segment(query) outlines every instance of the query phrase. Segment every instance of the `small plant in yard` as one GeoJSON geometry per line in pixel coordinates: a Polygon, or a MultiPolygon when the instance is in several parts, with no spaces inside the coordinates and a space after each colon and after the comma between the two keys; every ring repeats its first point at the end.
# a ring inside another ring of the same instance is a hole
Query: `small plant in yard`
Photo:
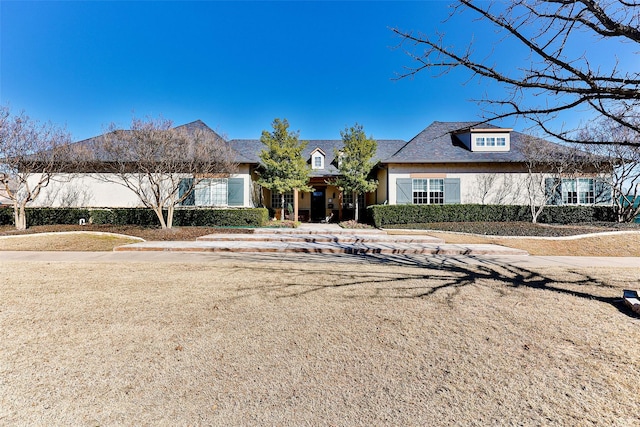
{"type": "Polygon", "coordinates": [[[343,228],[350,229],[370,229],[375,228],[370,225],[362,223],[360,223],[354,220],[350,220],[346,221],[339,222],[339,226],[343,228]]]}
{"type": "Polygon", "coordinates": [[[300,225],[300,221],[284,220],[270,220],[265,226],[265,227],[270,228],[296,228],[300,225]]]}

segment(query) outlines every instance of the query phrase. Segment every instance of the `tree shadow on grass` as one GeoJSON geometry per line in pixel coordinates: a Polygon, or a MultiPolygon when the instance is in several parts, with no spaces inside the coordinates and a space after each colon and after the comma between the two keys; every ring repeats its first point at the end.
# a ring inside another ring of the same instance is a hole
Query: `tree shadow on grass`
{"type": "MultiPolygon", "coordinates": [[[[461,257],[438,256],[365,254],[355,255],[326,255],[287,257],[265,254],[253,260],[279,262],[282,267],[260,266],[261,271],[274,273],[283,272],[290,277],[310,276],[317,278],[311,284],[301,280],[293,280],[283,283],[273,284],[265,283],[258,287],[244,288],[250,293],[267,292],[279,298],[298,297],[333,289],[379,286],[366,296],[385,298],[427,298],[443,291],[453,292],[448,298],[453,298],[463,288],[484,281],[494,281],[510,288],[526,288],[552,292],[586,301],[595,301],[612,306],[629,317],[640,318],[624,304],[621,297],[604,296],[579,289],[583,287],[610,289],[618,288],[582,270],[567,269],[564,273],[571,278],[559,280],[546,272],[544,268],[536,270],[513,265],[489,258],[469,256],[461,257]],[[350,264],[385,266],[391,267],[383,271],[364,272],[349,268],[350,264]],[[309,264],[329,264],[330,268],[304,267],[309,264]],[[416,285],[417,280],[425,283],[416,285]]],[[[356,293],[352,296],[363,296],[356,293]]]]}

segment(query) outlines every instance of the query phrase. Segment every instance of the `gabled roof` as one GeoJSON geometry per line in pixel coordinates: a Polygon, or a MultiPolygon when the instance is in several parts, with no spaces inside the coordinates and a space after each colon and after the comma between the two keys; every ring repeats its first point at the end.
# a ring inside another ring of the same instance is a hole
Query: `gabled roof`
{"type": "MultiPolygon", "coordinates": [[[[533,138],[539,144],[550,145],[559,150],[563,150],[567,147],[514,131],[510,131],[510,151],[502,152],[472,152],[459,140],[456,134],[475,128],[478,122],[442,122],[436,121],[430,125],[390,156],[384,158],[382,163],[489,163],[502,162],[506,163],[523,162],[527,159],[523,153],[524,140],[533,138]]],[[[490,124],[482,124],[481,129],[503,129],[490,124]]]]}
{"type": "MultiPolygon", "coordinates": [[[[107,154],[100,151],[101,139],[104,135],[100,135],[73,143],[72,146],[82,150],[86,150],[92,153],[97,160],[105,161],[109,161],[107,154]]],[[[177,129],[183,129],[190,133],[200,131],[211,134],[214,139],[225,141],[227,143],[224,138],[210,128],[202,120],[198,120],[174,127],[177,129]]],[[[247,158],[240,152],[233,150],[235,155],[234,162],[239,163],[253,163],[252,158],[247,158]]],[[[124,130],[124,132],[129,132],[128,130],[124,130]]]]}
{"type": "MultiPolygon", "coordinates": [[[[566,150],[567,147],[507,129],[503,129],[490,124],[478,125],[478,122],[443,122],[435,121],[409,141],[399,140],[377,140],[377,152],[373,159],[374,163],[503,163],[524,162],[523,146],[526,139],[533,139],[539,144],[547,145],[554,150],[566,150]],[[510,131],[510,151],[502,152],[471,152],[456,135],[465,132],[473,131],[474,128],[510,131]]],[[[341,139],[333,140],[309,140],[303,154],[304,158],[309,159],[315,150],[321,150],[325,157],[324,169],[312,169],[312,176],[329,176],[338,174],[335,161],[335,152],[341,149],[343,144],[341,139]]],[[[259,139],[233,139],[226,142],[235,153],[234,162],[242,164],[260,164],[259,156],[264,147],[259,139]]],[[[175,127],[179,129],[209,132],[219,139],[225,140],[200,120],[175,127]]],[[[101,135],[74,143],[74,145],[96,152],[101,135]]],[[[98,158],[103,157],[98,153],[98,158]]]]}
{"type": "MultiPolygon", "coordinates": [[[[340,150],[343,146],[343,141],[341,140],[301,140],[309,142],[302,154],[304,159],[309,159],[314,151],[321,150],[325,157],[324,169],[314,169],[311,173],[312,177],[317,176],[338,175],[335,160],[335,151],[340,150]]],[[[263,144],[258,139],[243,139],[241,140],[230,140],[229,143],[234,150],[246,158],[250,159],[251,163],[260,164],[259,154],[264,148],[263,144]]],[[[373,161],[378,162],[399,150],[407,142],[400,140],[377,140],[378,149],[373,161]]]]}

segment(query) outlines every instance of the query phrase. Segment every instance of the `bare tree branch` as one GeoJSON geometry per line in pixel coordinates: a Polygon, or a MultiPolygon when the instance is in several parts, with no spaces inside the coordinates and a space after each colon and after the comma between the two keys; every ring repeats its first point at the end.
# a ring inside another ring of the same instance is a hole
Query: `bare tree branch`
{"type": "Polygon", "coordinates": [[[154,210],[162,228],[172,228],[174,208],[188,198],[201,180],[213,176],[227,176],[237,170],[232,150],[224,140],[212,131],[203,129],[189,129],[182,127],[173,128],[171,121],[163,119],[151,119],[143,120],[133,118],[130,130],[122,130],[111,124],[109,131],[99,138],[97,146],[92,149],[92,162],[100,180],[119,184],[127,188],[135,194],[143,205],[154,210]],[[166,220],[162,211],[167,210],[166,220]]]}
{"type": "Polygon", "coordinates": [[[455,6],[456,13],[466,10],[472,11],[480,22],[485,22],[506,35],[505,39],[515,40],[530,57],[528,65],[518,68],[508,67],[503,70],[473,52],[471,42],[464,50],[448,47],[442,35],[428,36],[393,28],[393,32],[401,38],[400,46],[407,47],[406,51],[415,64],[399,74],[398,78],[411,77],[425,70],[438,70],[439,75],[458,67],[466,68],[472,76],[502,84],[506,91],[506,97],[481,99],[490,109],[486,121],[516,116],[530,119],[551,135],[566,141],[576,142],[576,135],[569,131],[552,129],[549,123],[559,113],[572,110],[582,106],[600,116],[608,117],[636,132],[640,131],[637,113],[640,109],[640,73],[634,70],[626,72],[619,69],[619,62],[612,55],[613,65],[595,67],[590,63],[587,53],[576,53],[576,44],[586,41],[606,40],[640,48],[640,7],[636,2],[581,0],[572,1],[556,0],[518,0],[507,5],[497,2],[479,2],[471,0],[459,0],[455,6]],[[539,99],[544,101],[536,105],[532,102],[539,99]]]}
{"type": "Polygon", "coordinates": [[[57,174],[61,164],[68,165],[73,164],[76,158],[69,149],[71,138],[66,131],[50,123],[41,124],[24,114],[12,115],[8,107],[0,107],[0,187],[5,196],[13,203],[14,211],[15,225],[17,229],[26,229],[27,225],[25,208],[30,202],[34,201],[57,174]]]}

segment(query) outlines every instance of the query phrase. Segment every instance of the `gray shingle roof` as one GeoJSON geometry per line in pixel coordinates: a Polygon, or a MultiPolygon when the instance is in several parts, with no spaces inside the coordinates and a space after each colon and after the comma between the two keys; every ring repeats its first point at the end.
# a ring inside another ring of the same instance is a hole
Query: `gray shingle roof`
{"type": "MultiPolygon", "coordinates": [[[[456,137],[455,133],[474,127],[478,122],[442,122],[436,121],[430,125],[390,156],[383,159],[383,163],[490,163],[500,162],[509,163],[526,161],[522,150],[525,139],[533,137],[514,131],[510,132],[511,147],[509,152],[472,152],[456,137]]],[[[555,149],[562,150],[566,147],[538,138],[534,139],[540,144],[551,144],[555,149]]],[[[500,128],[489,124],[483,124],[479,127],[486,129],[500,128]]]]}
{"type": "MultiPolygon", "coordinates": [[[[383,163],[477,163],[500,162],[509,163],[526,161],[522,151],[524,139],[533,137],[511,130],[511,149],[507,152],[471,152],[456,136],[457,132],[474,127],[478,122],[443,122],[435,121],[409,141],[397,140],[377,140],[378,149],[373,161],[383,163]]],[[[304,158],[310,159],[311,152],[317,148],[321,149],[326,155],[325,162],[325,169],[312,171],[312,176],[318,176],[337,175],[337,170],[334,164],[334,151],[342,147],[342,140],[307,140],[308,143],[303,153],[304,158]]],[[[235,163],[260,164],[259,154],[265,148],[259,139],[234,139],[227,142],[236,154],[235,163]]],[[[200,130],[213,133],[217,138],[224,139],[200,120],[177,126],[189,130],[200,130]]],[[[95,149],[99,136],[74,143],[90,149],[95,149]]],[[[562,150],[566,147],[538,138],[534,138],[541,144],[551,144],[554,149],[562,150]]],[[[483,129],[499,127],[488,124],[481,124],[483,129]]]]}
{"type": "MultiPolygon", "coordinates": [[[[338,172],[334,162],[335,158],[334,152],[342,147],[342,140],[302,140],[309,142],[303,152],[303,158],[309,160],[313,151],[318,148],[322,150],[326,155],[325,162],[325,168],[312,170],[311,176],[318,176],[337,175],[338,172]]],[[[252,163],[258,164],[260,162],[259,155],[264,148],[263,144],[257,139],[235,139],[228,142],[234,150],[252,163]]],[[[377,140],[378,150],[373,162],[380,161],[398,151],[407,142],[400,140],[377,140]]]]}

